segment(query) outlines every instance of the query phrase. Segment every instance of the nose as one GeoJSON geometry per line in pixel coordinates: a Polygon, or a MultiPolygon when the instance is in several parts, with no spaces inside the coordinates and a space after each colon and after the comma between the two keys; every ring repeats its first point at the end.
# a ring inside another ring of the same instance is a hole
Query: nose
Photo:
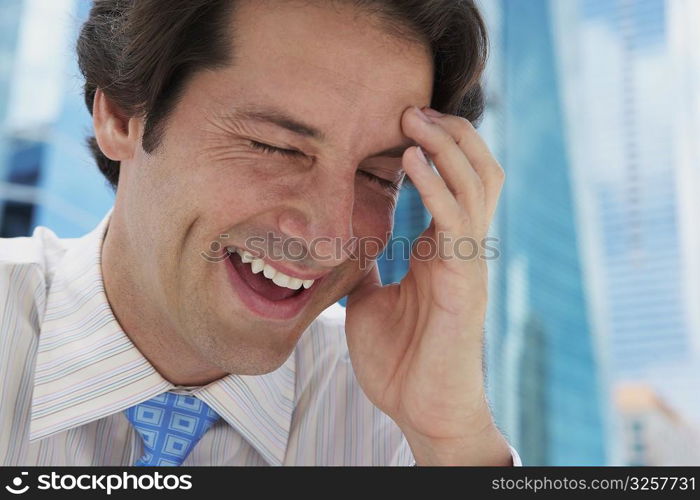
{"type": "Polygon", "coordinates": [[[349,259],[355,250],[356,243],[353,231],[354,189],[354,180],[336,179],[322,180],[318,179],[311,192],[307,193],[299,205],[285,210],[280,214],[278,222],[280,229],[287,238],[302,239],[305,243],[310,266],[335,267],[349,259]]]}

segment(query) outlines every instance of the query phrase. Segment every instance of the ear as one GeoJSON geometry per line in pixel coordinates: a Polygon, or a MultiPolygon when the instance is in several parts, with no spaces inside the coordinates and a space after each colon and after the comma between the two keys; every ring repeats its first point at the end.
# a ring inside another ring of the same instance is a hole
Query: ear
{"type": "Polygon", "coordinates": [[[96,92],[93,104],[93,124],[96,140],[103,154],[113,161],[120,161],[132,158],[139,143],[141,135],[141,118],[129,117],[121,110],[98,88],[96,92]]]}

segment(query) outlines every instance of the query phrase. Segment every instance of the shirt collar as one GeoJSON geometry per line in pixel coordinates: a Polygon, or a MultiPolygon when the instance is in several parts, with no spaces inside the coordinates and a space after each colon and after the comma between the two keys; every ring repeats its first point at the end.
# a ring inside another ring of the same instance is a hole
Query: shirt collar
{"type": "MultiPolygon", "coordinates": [[[[30,442],[34,442],[121,411],[176,387],[161,376],[129,339],[114,316],[105,294],[101,269],[101,248],[111,215],[111,209],[94,230],[79,239],[65,240],[67,249],[57,265],[48,288],[45,312],[41,324],[35,369],[30,421],[30,442]]],[[[257,376],[229,375],[210,384],[190,391],[208,404],[244,437],[271,465],[282,465],[285,456],[294,405],[295,375],[295,356],[293,353],[280,368],[268,374],[257,376]]]]}

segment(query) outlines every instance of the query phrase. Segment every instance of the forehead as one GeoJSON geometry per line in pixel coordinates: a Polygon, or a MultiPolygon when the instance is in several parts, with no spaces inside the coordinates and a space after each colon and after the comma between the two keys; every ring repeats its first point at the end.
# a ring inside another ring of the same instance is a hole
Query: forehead
{"type": "Polygon", "coordinates": [[[284,109],[325,131],[343,128],[363,121],[365,127],[386,127],[386,120],[390,118],[397,121],[402,111],[410,105],[429,105],[432,92],[433,67],[429,48],[422,44],[402,38],[383,30],[378,20],[350,6],[333,3],[300,2],[256,0],[238,3],[231,21],[233,64],[210,78],[212,97],[216,98],[217,106],[267,104],[279,109],[284,109]]]}

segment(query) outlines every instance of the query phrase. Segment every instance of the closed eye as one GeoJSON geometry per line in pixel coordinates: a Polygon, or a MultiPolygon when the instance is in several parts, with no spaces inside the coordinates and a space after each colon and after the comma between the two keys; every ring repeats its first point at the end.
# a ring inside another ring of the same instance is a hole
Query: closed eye
{"type": "MultiPolygon", "coordinates": [[[[250,147],[252,149],[264,152],[268,154],[276,154],[288,157],[297,158],[301,156],[306,156],[301,151],[280,148],[256,141],[250,140],[250,147]]],[[[372,182],[376,183],[383,187],[392,191],[398,191],[400,187],[402,179],[397,182],[388,180],[363,170],[358,170],[357,174],[372,182]]]]}
{"type": "Polygon", "coordinates": [[[382,187],[394,192],[398,192],[402,182],[403,178],[398,181],[394,181],[383,178],[369,172],[362,170],[358,170],[357,174],[365,178],[371,182],[379,184],[382,187]]]}
{"type": "Polygon", "coordinates": [[[269,154],[278,154],[284,156],[290,157],[294,157],[305,156],[302,152],[295,150],[285,149],[276,147],[263,143],[250,140],[250,146],[252,149],[262,151],[269,154]]]}

